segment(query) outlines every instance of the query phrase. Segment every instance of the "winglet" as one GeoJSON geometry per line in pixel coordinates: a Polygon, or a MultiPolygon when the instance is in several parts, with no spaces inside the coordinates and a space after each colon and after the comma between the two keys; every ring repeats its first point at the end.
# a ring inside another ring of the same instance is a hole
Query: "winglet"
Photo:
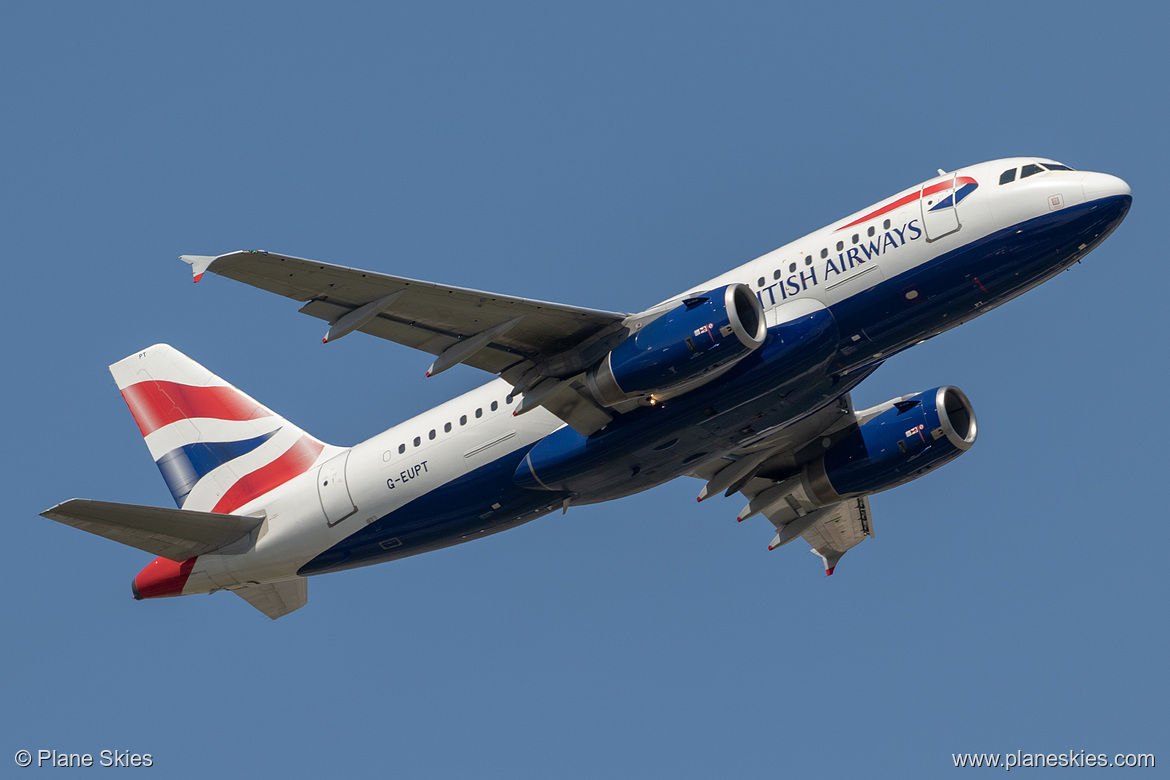
{"type": "Polygon", "coordinates": [[[198,283],[208,268],[216,258],[215,256],[187,255],[182,255],[179,259],[192,266],[193,278],[193,282],[198,283]]]}
{"type": "Polygon", "coordinates": [[[837,564],[844,553],[828,548],[822,551],[815,548],[809,550],[823,559],[825,567],[826,576],[831,576],[833,573],[837,564]]]}

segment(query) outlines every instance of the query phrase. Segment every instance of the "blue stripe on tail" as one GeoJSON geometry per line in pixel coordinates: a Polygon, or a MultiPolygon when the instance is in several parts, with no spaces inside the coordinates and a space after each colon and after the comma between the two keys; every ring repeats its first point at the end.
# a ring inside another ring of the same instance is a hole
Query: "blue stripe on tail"
{"type": "Polygon", "coordinates": [[[182,508],[188,495],[198,481],[216,468],[257,448],[278,432],[274,431],[251,439],[225,442],[197,442],[176,448],[160,458],[156,463],[178,507],[182,508]]]}

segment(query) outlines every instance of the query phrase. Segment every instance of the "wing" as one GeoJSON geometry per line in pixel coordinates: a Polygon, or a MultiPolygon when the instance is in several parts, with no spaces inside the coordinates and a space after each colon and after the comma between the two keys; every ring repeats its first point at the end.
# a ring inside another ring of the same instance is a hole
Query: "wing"
{"type": "Polygon", "coordinates": [[[431,370],[433,374],[461,362],[499,375],[527,361],[533,365],[578,347],[603,330],[619,325],[626,315],[473,290],[349,268],[261,251],[241,251],[214,257],[182,256],[192,266],[197,282],[205,270],[305,303],[299,311],[333,324],[325,340],[333,340],[356,330],[440,356],[455,346],[486,334],[490,336],[464,355],[456,355],[431,370]]]}
{"type": "Polygon", "coordinates": [[[868,497],[850,499],[826,507],[812,508],[793,498],[793,491],[798,487],[800,468],[823,452],[825,439],[832,440],[850,430],[858,422],[850,397],[847,393],[838,400],[756,444],[709,465],[702,472],[693,475],[708,481],[697,498],[701,501],[720,492],[741,492],[749,501],[737,518],[741,521],[758,514],[765,516],[776,527],[777,533],[768,549],[776,549],[802,536],[822,558],[828,575],[832,574],[836,564],[845,552],[873,534],[868,497]]]}
{"type": "Polygon", "coordinates": [[[187,255],[180,258],[191,265],[196,282],[208,271],[305,303],[299,311],[331,323],[324,341],[334,340],[356,330],[437,355],[427,374],[432,376],[461,362],[499,375],[533,399],[522,410],[541,404],[584,434],[599,429],[612,417],[584,394],[579,374],[603,355],[624,330],[625,314],[570,306],[438,284],[350,268],[261,251],[239,251],[215,257],[187,255]]]}
{"type": "Polygon", "coordinates": [[[239,539],[261,524],[262,518],[77,499],[72,499],[40,513],[46,518],[179,562],[218,549],[239,539]]]}

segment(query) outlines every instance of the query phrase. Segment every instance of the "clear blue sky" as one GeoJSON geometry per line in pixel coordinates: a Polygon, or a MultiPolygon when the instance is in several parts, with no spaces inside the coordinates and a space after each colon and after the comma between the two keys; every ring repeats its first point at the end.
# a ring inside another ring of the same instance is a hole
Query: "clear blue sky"
{"type": "Polygon", "coordinates": [[[0,29],[0,250],[3,254],[7,501],[0,655],[0,768],[20,749],[151,752],[157,777],[346,774],[409,777],[903,777],[947,774],[953,752],[1150,752],[1170,764],[1165,494],[1166,282],[1166,7],[1152,3],[693,4],[337,3],[189,3],[14,4],[0,29]],[[767,521],[734,523],[739,499],[694,503],[699,484],[686,479],[614,504],[576,509],[470,545],[311,581],[308,607],[273,624],[230,594],[134,603],[129,581],[152,556],[36,517],[70,496],[162,505],[171,500],[105,367],[149,343],[169,342],[323,439],[350,445],[489,378],[465,367],[425,380],[430,357],[359,334],[322,347],[323,326],[286,301],[214,276],[195,286],[177,255],[254,248],[584,306],[635,311],[947,168],[1030,153],[1127,178],[1136,202],[1123,227],[1079,267],[1005,307],[889,362],[854,395],[863,406],[944,383],[962,387],[978,411],[981,439],[966,456],[918,482],[872,499],[876,537],[848,554],[830,580],[800,543],[769,554],[767,521]]]}

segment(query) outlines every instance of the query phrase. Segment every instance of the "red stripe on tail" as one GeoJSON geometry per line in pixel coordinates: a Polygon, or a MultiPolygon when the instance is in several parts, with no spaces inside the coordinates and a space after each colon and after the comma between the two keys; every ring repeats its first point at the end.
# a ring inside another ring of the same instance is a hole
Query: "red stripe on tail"
{"type": "Polygon", "coordinates": [[[257,497],[277,487],[307,471],[317,459],[324,447],[322,443],[305,434],[288,450],[274,461],[240,478],[224,495],[216,504],[211,511],[217,513],[230,513],[257,497]]]}
{"type": "Polygon", "coordinates": [[[162,381],[144,381],[124,388],[121,392],[141,432],[144,437],[168,424],[187,418],[209,418],[234,421],[252,420],[272,415],[269,411],[230,386],[199,387],[162,381]]]}

